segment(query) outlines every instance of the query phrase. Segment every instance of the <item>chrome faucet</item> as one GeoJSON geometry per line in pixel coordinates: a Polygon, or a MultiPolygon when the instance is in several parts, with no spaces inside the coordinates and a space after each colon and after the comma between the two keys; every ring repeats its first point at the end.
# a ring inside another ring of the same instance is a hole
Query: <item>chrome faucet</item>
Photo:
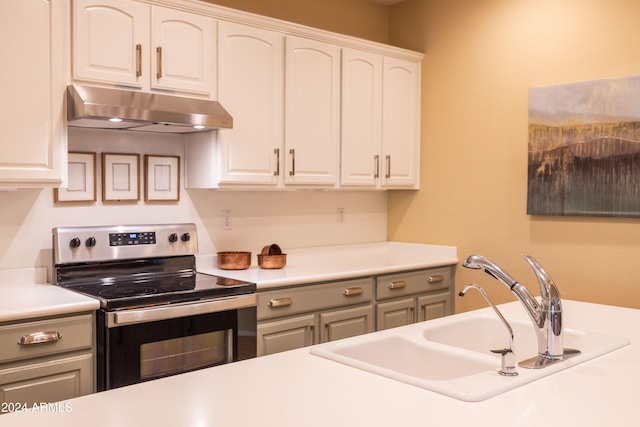
{"type": "Polygon", "coordinates": [[[538,356],[520,363],[520,367],[531,368],[541,368],[551,363],[581,353],[577,350],[571,349],[564,349],[562,317],[562,307],[560,294],[555,284],[548,273],[533,257],[526,255],[524,257],[534,271],[540,287],[541,299],[540,304],[526,287],[517,281],[493,262],[480,255],[471,255],[462,263],[463,267],[474,269],[483,269],[487,273],[507,286],[523,305],[534,325],[538,342],[538,356]]]}

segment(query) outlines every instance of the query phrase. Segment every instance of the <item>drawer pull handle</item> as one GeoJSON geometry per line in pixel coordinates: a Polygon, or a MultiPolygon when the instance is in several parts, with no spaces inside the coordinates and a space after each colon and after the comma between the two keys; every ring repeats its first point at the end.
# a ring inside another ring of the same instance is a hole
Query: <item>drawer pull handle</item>
{"type": "Polygon", "coordinates": [[[406,282],[404,281],[393,281],[388,284],[388,288],[391,289],[400,289],[405,287],[406,286],[406,282]]]}
{"type": "Polygon", "coordinates": [[[269,307],[283,307],[287,306],[292,305],[292,299],[288,297],[284,298],[272,299],[269,302],[269,307]]]}
{"type": "Polygon", "coordinates": [[[438,283],[443,281],[444,280],[444,276],[442,275],[436,275],[432,276],[429,276],[427,280],[429,284],[430,283],[438,283]]]}
{"type": "Polygon", "coordinates": [[[18,342],[18,344],[23,345],[31,345],[52,342],[56,342],[62,338],[59,332],[55,331],[46,331],[42,332],[37,332],[22,336],[18,342]]]}
{"type": "Polygon", "coordinates": [[[352,288],[348,288],[344,289],[343,294],[345,296],[354,296],[361,295],[363,292],[363,288],[361,287],[350,287],[352,288]]]}

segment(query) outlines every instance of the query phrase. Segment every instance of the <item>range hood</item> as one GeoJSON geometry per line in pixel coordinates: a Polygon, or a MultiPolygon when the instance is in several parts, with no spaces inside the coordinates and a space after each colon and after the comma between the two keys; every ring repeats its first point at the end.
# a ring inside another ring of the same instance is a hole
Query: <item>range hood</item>
{"type": "Polygon", "coordinates": [[[110,89],[97,87],[70,85],[67,89],[67,112],[68,126],[77,127],[109,129],[123,129],[137,131],[173,133],[189,133],[224,128],[232,128],[233,120],[229,113],[218,102],[206,100],[128,90],[110,89]]]}

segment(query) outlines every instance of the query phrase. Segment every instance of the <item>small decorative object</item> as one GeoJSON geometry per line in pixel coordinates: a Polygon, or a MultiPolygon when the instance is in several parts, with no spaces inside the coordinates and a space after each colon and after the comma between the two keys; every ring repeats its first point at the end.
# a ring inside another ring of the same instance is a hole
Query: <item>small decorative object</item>
{"type": "Polygon", "coordinates": [[[530,89],[529,100],[528,194],[527,213],[531,215],[560,215],[626,217],[640,217],[640,76],[634,75],[625,77],[530,89]]]}
{"type": "Polygon", "coordinates": [[[103,192],[102,197],[103,201],[136,201],[140,200],[139,193],[139,154],[129,154],[103,153],[102,158],[103,192]]]}
{"type": "Polygon", "coordinates": [[[165,156],[145,155],[145,201],[179,201],[180,191],[180,156],[165,156]]]}
{"type": "Polygon", "coordinates": [[[226,270],[243,270],[248,268],[251,264],[251,252],[241,251],[225,251],[221,252],[217,252],[217,264],[218,268],[226,270]]]}
{"type": "Polygon", "coordinates": [[[61,202],[96,202],[96,153],[86,152],[68,152],[68,169],[67,188],[54,189],[54,200],[56,203],[61,202]]]}

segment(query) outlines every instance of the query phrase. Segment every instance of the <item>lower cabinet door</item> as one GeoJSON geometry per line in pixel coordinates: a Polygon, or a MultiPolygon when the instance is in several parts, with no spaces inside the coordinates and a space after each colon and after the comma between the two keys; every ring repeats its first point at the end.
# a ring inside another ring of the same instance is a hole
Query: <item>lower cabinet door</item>
{"type": "Polygon", "coordinates": [[[439,293],[418,297],[418,322],[435,319],[438,318],[453,314],[453,307],[450,293],[448,291],[439,293]]]}
{"type": "Polygon", "coordinates": [[[20,365],[0,370],[0,401],[24,404],[31,407],[35,404],[58,402],[91,393],[95,391],[93,376],[93,354],[88,354],[81,355],[20,365]]]}
{"type": "Polygon", "coordinates": [[[258,324],[257,329],[257,356],[261,356],[312,345],[316,343],[315,319],[315,315],[307,315],[294,318],[258,324]]]}
{"type": "Polygon", "coordinates": [[[377,316],[376,325],[377,330],[383,330],[415,323],[415,298],[408,298],[399,300],[381,303],[377,303],[376,312],[377,316]]]}
{"type": "Polygon", "coordinates": [[[368,306],[352,308],[320,314],[320,342],[327,342],[364,334],[374,330],[374,312],[372,304],[368,306]]]}

